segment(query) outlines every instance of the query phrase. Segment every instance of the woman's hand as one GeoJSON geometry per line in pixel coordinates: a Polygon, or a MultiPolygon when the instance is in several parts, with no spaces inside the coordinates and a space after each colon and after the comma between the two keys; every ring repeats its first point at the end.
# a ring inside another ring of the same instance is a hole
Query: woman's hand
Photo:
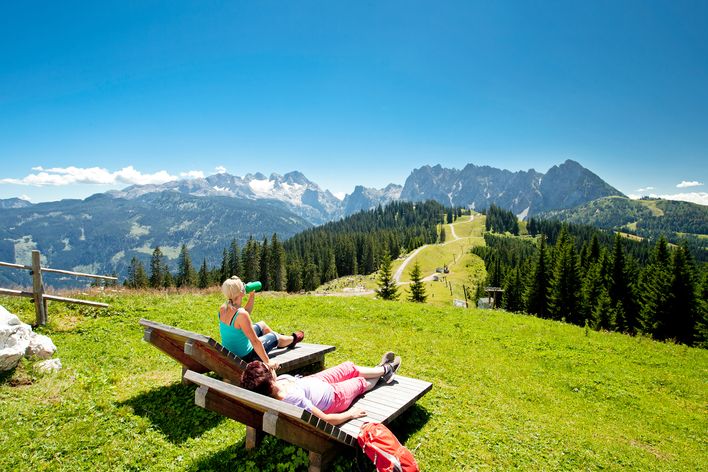
{"type": "Polygon", "coordinates": [[[349,410],[349,412],[352,420],[353,419],[360,418],[366,416],[366,412],[363,410],[359,408],[353,408],[349,410]]]}
{"type": "Polygon", "coordinates": [[[274,360],[271,359],[270,358],[266,364],[268,367],[274,370],[278,370],[280,366],[278,362],[274,360]]]}

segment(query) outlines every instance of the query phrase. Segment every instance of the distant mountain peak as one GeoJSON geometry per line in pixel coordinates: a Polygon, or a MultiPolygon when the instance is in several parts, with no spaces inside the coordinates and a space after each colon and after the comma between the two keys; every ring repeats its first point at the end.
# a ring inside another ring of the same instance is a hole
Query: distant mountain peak
{"type": "Polygon", "coordinates": [[[433,167],[425,166],[413,171],[406,181],[401,193],[401,199],[416,201],[432,199],[449,206],[467,206],[479,209],[485,208],[493,203],[518,215],[531,215],[545,210],[566,208],[581,204],[599,197],[623,194],[574,160],[568,159],[561,164],[553,166],[545,175],[534,170],[512,172],[488,166],[479,166],[469,163],[461,170],[445,168],[439,165],[433,167]]]}
{"type": "Polygon", "coordinates": [[[23,208],[28,207],[34,205],[30,202],[22,198],[10,198],[8,199],[0,199],[0,209],[6,209],[23,208]]]}

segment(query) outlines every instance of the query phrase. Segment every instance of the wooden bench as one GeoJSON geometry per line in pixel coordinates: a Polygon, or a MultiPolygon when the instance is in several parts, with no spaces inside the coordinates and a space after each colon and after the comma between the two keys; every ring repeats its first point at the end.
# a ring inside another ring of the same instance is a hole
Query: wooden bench
{"type": "Polygon", "coordinates": [[[379,385],[355,401],[354,405],[366,411],[367,416],[336,426],[322,420],[301,408],[188,370],[184,378],[199,386],[195,393],[195,403],[203,408],[216,412],[247,425],[246,440],[246,448],[250,449],[257,445],[265,432],[309,451],[309,472],[318,472],[325,469],[328,463],[345,449],[358,447],[357,438],[361,426],[366,422],[390,423],[432,388],[432,383],[397,375],[392,383],[379,385]]]}
{"type": "MultiPolygon", "coordinates": [[[[213,371],[230,383],[239,384],[241,375],[247,364],[240,358],[211,338],[207,336],[145,319],[141,319],[140,323],[144,328],[144,339],[182,364],[182,374],[184,382],[184,373],[188,370],[201,373],[213,371]]],[[[276,360],[280,363],[279,373],[287,373],[299,368],[311,366],[314,370],[321,370],[324,365],[324,355],[335,350],[335,346],[305,343],[298,343],[293,349],[277,348],[269,353],[269,357],[276,360]]]]}

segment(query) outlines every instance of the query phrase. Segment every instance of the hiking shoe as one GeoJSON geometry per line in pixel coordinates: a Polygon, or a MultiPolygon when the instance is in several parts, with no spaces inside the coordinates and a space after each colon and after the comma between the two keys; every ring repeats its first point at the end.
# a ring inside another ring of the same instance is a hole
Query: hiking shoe
{"type": "Polygon", "coordinates": [[[304,332],[300,330],[292,333],[293,340],[289,346],[288,347],[289,349],[294,347],[300,342],[304,339],[304,332]]]}
{"type": "Polygon", "coordinates": [[[400,368],[401,360],[400,356],[396,356],[391,363],[384,364],[385,373],[381,378],[382,381],[386,383],[390,383],[394,380],[396,372],[400,368]]]}
{"type": "Polygon", "coordinates": [[[387,351],[382,357],[380,363],[377,364],[377,366],[383,366],[383,365],[392,363],[394,360],[395,356],[394,352],[390,351],[387,351]]]}

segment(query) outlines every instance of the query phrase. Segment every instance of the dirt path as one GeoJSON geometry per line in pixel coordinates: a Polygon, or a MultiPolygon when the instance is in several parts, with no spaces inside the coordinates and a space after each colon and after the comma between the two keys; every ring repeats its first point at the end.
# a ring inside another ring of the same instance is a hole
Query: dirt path
{"type": "Polygon", "coordinates": [[[400,279],[405,268],[412,259],[423,249],[430,245],[424,245],[419,247],[409,254],[395,273],[393,277],[396,283],[400,283],[400,279]]]}

